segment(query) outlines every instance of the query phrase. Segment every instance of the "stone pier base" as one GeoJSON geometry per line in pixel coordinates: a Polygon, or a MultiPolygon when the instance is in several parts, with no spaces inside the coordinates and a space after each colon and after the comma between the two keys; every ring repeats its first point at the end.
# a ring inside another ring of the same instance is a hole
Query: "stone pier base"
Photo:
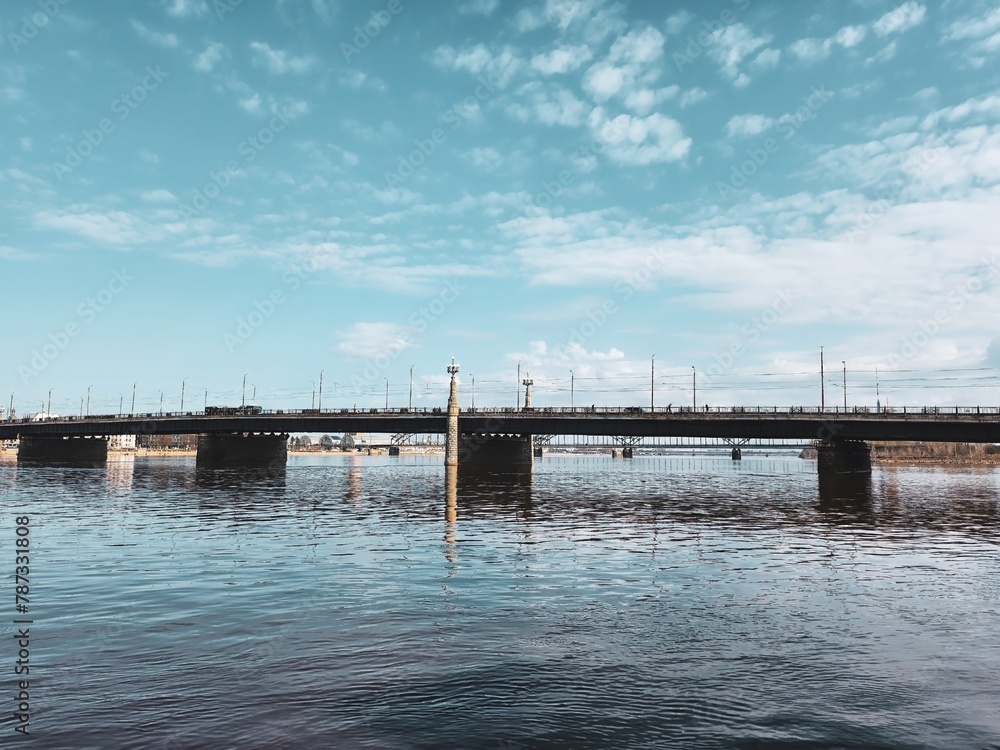
{"type": "Polygon", "coordinates": [[[199,435],[197,449],[196,466],[208,468],[257,467],[275,469],[279,467],[283,470],[287,460],[287,434],[270,434],[266,435],[238,433],[221,435],[217,434],[199,435]]]}
{"type": "Polygon", "coordinates": [[[508,435],[472,434],[462,433],[459,440],[459,466],[468,469],[530,470],[533,465],[533,452],[531,435],[508,435]]]}
{"type": "Polygon", "coordinates": [[[851,473],[870,474],[872,470],[871,449],[869,444],[859,440],[831,440],[822,442],[817,445],[818,470],[820,474],[847,474],[851,473]]]}
{"type": "Polygon", "coordinates": [[[103,437],[76,437],[72,438],[54,437],[20,437],[17,459],[19,463],[34,463],[55,465],[104,466],[107,461],[107,439],[103,437]]]}

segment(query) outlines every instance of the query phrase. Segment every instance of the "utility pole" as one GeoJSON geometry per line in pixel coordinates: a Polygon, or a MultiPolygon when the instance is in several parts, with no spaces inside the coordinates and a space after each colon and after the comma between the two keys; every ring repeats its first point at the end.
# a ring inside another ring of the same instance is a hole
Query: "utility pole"
{"type": "Polygon", "coordinates": [[[90,395],[92,387],[92,385],[88,386],[86,401],[86,415],[89,416],[89,411],[90,395]]]}
{"type": "Polygon", "coordinates": [[[321,412],[322,408],[322,390],[323,376],[324,372],[322,369],[319,378],[319,389],[318,404],[318,408],[321,412]]]}
{"type": "Polygon", "coordinates": [[[879,388],[878,369],[876,365],[875,370],[876,389],[877,403],[877,413],[881,412],[880,396],[879,392],[879,388]]]}
{"type": "Polygon", "coordinates": [[[389,382],[387,378],[388,377],[384,377],[386,383],[385,396],[385,410],[388,411],[389,405],[389,382]]]}
{"type": "Polygon", "coordinates": [[[208,391],[209,390],[205,389],[204,400],[204,408],[207,412],[207,403],[208,391]]]}
{"type": "Polygon", "coordinates": [[[120,394],[120,402],[118,416],[122,416],[123,404],[123,394],[120,394]]]}
{"type": "Polygon", "coordinates": [[[163,412],[163,392],[161,389],[160,394],[160,398],[159,415],[162,416],[163,412]]]}
{"type": "Polygon", "coordinates": [[[409,392],[408,407],[408,411],[412,411],[413,385],[413,372],[415,365],[411,365],[409,372],[409,392]]]}
{"type": "Polygon", "coordinates": [[[48,396],[48,405],[46,411],[47,415],[51,415],[51,394],[53,389],[49,389],[48,396]]]}
{"type": "Polygon", "coordinates": [[[575,410],[575,403],[574,388],[575,376],[573,370],[570,370],[571,374],[571,409],[575,410]]]}
{"type": "Polygon", "coordinates": [[[184,399],[185,395],[186,377],[182,382],[182,387],[180,403],[180,411],[183,412],[184,408],[184,399]]]}
{"type": "Polygon", "coordinates": [[[520,409],[520,384],[521,386],[520,367],[521,363],[522,362],[518,361],[517,366],[517,384],[516,407],[520,409]]]}
{"type": "Polygon", "coordinates": [[[694,410],[697,411],[696,378],[696,371],[695,366],[692,366],[693,388],[693,402],[694,410]]]}
{"type": "Polygon", "coordinates": [[[316,383],[310,379],[309,381],[312,385],[311,400],[311,409],[315,409],[316,405],[316,383]]]}
{"type": "Polygon", "coordinates": [[[470,372],[471,384],[471,407],[474,412],[475,409],[475,382],[474,375],[470,372]]]}
{"type": "Polygon", "coordinates": [[[245,373],[243,377],[242,394],[241,403],[241,407],[245,406],[245,394],[246,380],[248,373],[245,373]]]}
{"type": "Polygon", "coordinates": [[[130,414],[134,415],[135,411],[136,389],[137,383],[134,383],[133,386],[132,401],[131,410],[130,414]]]}

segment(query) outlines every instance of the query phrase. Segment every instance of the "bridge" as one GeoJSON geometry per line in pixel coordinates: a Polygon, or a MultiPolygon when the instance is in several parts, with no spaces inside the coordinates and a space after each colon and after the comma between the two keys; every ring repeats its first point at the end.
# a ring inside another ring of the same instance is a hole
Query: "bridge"
{"type": "Polygon", "coordinates": [[[446,434],[446,464],[529,466],[545,439],[558,435],[613,437],[627,455],[642,438],[714,438],[730,441],[737,459],[740,445],[754,439],[815,441],[820,452],[820,470],[870,471],[868,441],[906,441],[1000,443],[1000,407],[896,407],[892,409],[792,407],[645,408],[641,407],[513,408],[485,408],[458,410],[454,382],[448,409],[374,409],[280,410],[235,414],[184,413],[109,415],[0,422],[0,440],[20,439],[19,459],[53,461],[74,457],[100,460],[101,439],[116,435],[199,434],[198,461],[244,464],[285,462],[288,433],[446,434]]]}

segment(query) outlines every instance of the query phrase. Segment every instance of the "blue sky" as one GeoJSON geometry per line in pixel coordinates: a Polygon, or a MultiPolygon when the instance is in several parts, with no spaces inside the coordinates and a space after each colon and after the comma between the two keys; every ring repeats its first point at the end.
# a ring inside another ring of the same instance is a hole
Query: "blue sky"
{"type": "Polygon", "coordinates": [[[112,412],[136,390],[138,410],[178,408],[183,382],[188,408],[240,400],[244,374],[265,407],[308,407],[323,370],[323,407],[374,406],[407,404],[412,366],[415,406],[443,405],[450,357],[461,363],[465,405],[475,376],[477,405],[514,405],[518,364],[533,377],[535,405],[562,405],[575,404],[648,404],[651,357],[657,405],[691,403],[694,374],[699,404],[819,404],[819,349],[824,346],[828,403],[841,402],[844,361],[850,404],[875,404],[876,393],[891,404],[998,404],[1000,332],[996,326],[1000,247],[1000,2],[904,0],[796,3],[755,0],[616,2],[609,0],[461,0],[352,3],[336,0],[154,0],[96,3],[17,0],[0,9],[0,146],[0,251],[5,316],[0,405],[36,412],[52,390],[52,411],[74,414],[91,386],[91,412],[112,412]]]}

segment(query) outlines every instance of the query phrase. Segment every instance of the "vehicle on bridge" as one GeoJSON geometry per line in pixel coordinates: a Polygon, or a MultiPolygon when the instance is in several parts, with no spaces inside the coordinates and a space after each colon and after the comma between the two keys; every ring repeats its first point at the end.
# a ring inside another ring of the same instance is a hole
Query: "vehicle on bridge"
{"type": "Polygon", "coordinates": [[[205,416],[241,416],[261,414],[263,410],[261,406],[257,405],[243,405],[241,406],[206,406],[205,411],[205,416]]]}

